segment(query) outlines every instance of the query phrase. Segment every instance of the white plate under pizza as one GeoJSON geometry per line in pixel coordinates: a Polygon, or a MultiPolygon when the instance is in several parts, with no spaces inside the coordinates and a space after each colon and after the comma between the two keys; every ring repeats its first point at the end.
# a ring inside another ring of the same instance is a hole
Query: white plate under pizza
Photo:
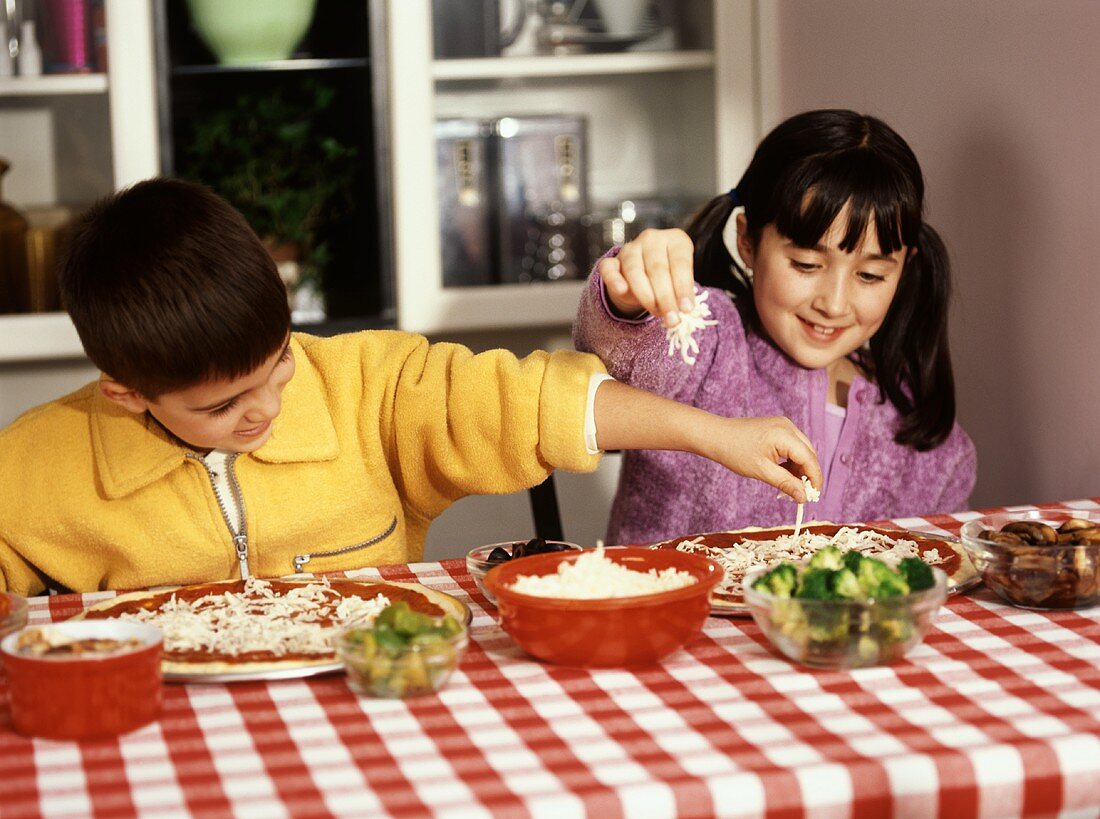
{"type": "Polygon", "coordinates": [[[385,606],[403,599],[411,609],[435,616],[449,615],[468,626],[471,613],[465,604],[450,595],[420,584],[359,578],[296,578],[222,581],[127,593],[99,602],[76,617],[90,619],[116,618],[147,623],[159,627],[165,636],[162,669],[166,682],[221,682],[299,678],[338,671],[343,667],[336,655],[335,643],[340,632],[349,625],[370,623],[385,606]]]}
{"type": "Polygon", "coordinates": [[[980,582],[980,575],[959,541],[945,536],[897,529],[816,522],[801,527],[798,539],[794,539],[794,527],[756,528],[733,531],[704,533],[671,539],[652,544],[650,548],[673,549],[696,553],[712,558],[724,568],[725,576],[712,595],[712,613],[718,615],[749,615],[749,610],[742,597],[741,581],[750,569],[783,561],[804,560],[826,545],[835,545],[843,551],[856,550],[867,557],[876,557],[894,563],[905,557],[917,556],[947,573],[949,594],[965,591],[980,582]]]}

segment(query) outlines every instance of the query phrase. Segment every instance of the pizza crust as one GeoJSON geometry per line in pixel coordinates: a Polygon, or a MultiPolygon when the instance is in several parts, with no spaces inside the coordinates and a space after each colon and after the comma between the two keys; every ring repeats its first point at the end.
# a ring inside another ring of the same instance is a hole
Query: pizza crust
{"type": "MultiPolygon", "coordinates": [[[[954,553],[958,562],[957,567],[947,575],[948,593],[955,593],[970,588],[981,577],[960,542],[933,534],[881,527],[850,524],[838,524],[826,521],[812,521],[803,524],[802,531],[823,527],[842,527],[865,531],[869,530],[885,534],[896,540],[902,538],[916,542],[919,546],[934,547],[939,551],[945,548],[954,553]]],[[[786,534],[793,534],[794,528],[790,526],[774,526],[770,527],[747,527],[736,530],[688,535],[655,543],[650,548],[674,548],[682,542],[702,538],[702,545],[720,549],[734,548],[737,543],[727,543],[739,535],[758,535],[763,532],[774,533],[776,538],[786,534]],[[716,539],[721,545],[715,544],[716,539]]],[[[716,592],[712,596],[712,605],[716,612],[739,613],[748,611],[741,596],[716,592]]],[[[875,557],[875,552],[866,552],[868,556],[875,557]]],[[[763,539],[754,536],[753,540],[763,539]]]]}
{"type": "MultiPolygon", "coordinates": [[[[190,679],[230,675],[244,679],[257,679],[269,674],[285,674],[289,676],[310,669],[336,670],[341,666],[334,650],[331,654],[308,658],[303,657],[243,662],[234,662],[222,660],[188,661],[165,658],[161,663],[164,676],[190,679]]],[[[388,587],[400,587],[416,593],[465,625],[471,621],[471,612],[465,604],[450,595],[416,583],[383,580],[375,578],[332,578],[340,582],[350,582],[363,587],[378,586],[381,593],[388,587]]],[[[198,589],[209,590],[209,594],[217,594],[219,586],[229,587],[240,583],[236,579],[176,587],[163,587],[142,591],[127,592],[94,604],[71,619],[85,619],[97,612],[113,609],[121,604],[160,597],[168,593],[198,589]]],[[[320,578],[299,578],[276,578],[279,582],[307,584],[319,582],[320,578]]]]}

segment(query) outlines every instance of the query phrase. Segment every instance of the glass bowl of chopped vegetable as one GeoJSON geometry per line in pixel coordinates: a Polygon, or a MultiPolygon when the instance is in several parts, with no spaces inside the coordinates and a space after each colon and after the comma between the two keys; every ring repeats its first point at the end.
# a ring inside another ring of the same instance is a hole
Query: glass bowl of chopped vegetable
{"type": "Polygon", "coordinates": [[[473,578],[479,589],[491,602],[495,602],[495,598],[491,592],[486,589],[484,581],[485,575],[493,566],[526,556],[564,551],[578,551],[582,548],[575,543],[535,538],[527,541],[504,542],[479,546],[468,553],[466,559],[467,570],[473,578]]]}
{"type": "Polygon", "coordinates": [[[744,598],[758,626],[782,655],[804,665],[835,670],[889,664],[897,661],[923,640],[947,594],[946,574],[916,558],[902,559],[895,568],[884,561],[830,546],[816,552],[808,561],[788,562],[749,571],[744,580],[744,598]]]}
{"type": "Polygon", "coordinates": [[[497,565],[485,577],[486,588],[496,597],[501,626],[520,648],[537,659],[573,667],[632,667],[652,664],[686,645],[699,634],[710,611],[710,594],[725,574],[717,563],[703,556],[676,551],[629,547],[577,551],[566,551],[520,558],[497,565]]]}
{"type": "Polygon", "coordinates": [[[1020,607],[1045,610],[1082,608],[1100,603],[1100,512],[1079,510],[1067,511],[1032,511],[996,513],[969,521],[962,527],[961,538],[984,583],[1010,604],[1020,607]]]}
{"type": "Polygon", "coordinates": [[[468,644],[468,635],[465,626],[451,616],[436,617],[411,610],[405,602],[399,601],[381,611],[371,625],[353,625],[344,630],[338,642],[338,653],[346,669],[349,686],[359,694],[385,698],[405,698],[438,692],[459,664],[468,644]]]}

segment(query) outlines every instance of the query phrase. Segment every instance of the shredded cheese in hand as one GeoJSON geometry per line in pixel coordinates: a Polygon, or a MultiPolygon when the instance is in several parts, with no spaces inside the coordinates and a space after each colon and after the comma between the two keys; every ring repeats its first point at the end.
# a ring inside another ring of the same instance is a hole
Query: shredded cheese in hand
{"type": "Polygon", "coordinates": [[[693,308],[687,312],[678,312],[679,322],[673,327],[666,327],[666,336],[668,340],[668,356],[678,352],[685,364],[694,365],[699,348],[698,343],[694,337],[695,332],[709,326],[718,324],[717,320],[710,319],[711,311],[705,300],[709,297],[709,291],[700,291],[695,294],[693,308]]]}
{"type": "MultiPolygon", "coordinates": [[[[812,485],[808,477],[802,475],[801,479],[808,502],[817,502],[820,498],[820,491],[812,485]]],[[[797,538],[800,532],[803,521],[804,511],[804,503],[797,504],[796,519],[793,536],[797,538]]],[[[784,496],[781,492],[776,498],[783,498],[784,496]]]]}

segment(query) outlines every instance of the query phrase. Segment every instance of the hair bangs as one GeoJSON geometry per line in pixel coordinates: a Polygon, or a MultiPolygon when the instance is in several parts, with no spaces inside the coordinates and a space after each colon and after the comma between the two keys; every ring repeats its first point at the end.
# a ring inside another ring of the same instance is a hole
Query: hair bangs
{"type": "Polygon", "coordinates": [[[822,161],[820,157],[795,169],[782,184],[776,186],[775,223],[778,231],[801,247],[815,247],[840,215],[847,219],[839,248],[852,253],[864,241],[869,227],[873,226],[880,251],[887,255],[905,247],[916,247],[921,223],[921,198],[900,168],[893,167],[871,151],[858,148],[848,151],[837,152],[822,161]]]}

